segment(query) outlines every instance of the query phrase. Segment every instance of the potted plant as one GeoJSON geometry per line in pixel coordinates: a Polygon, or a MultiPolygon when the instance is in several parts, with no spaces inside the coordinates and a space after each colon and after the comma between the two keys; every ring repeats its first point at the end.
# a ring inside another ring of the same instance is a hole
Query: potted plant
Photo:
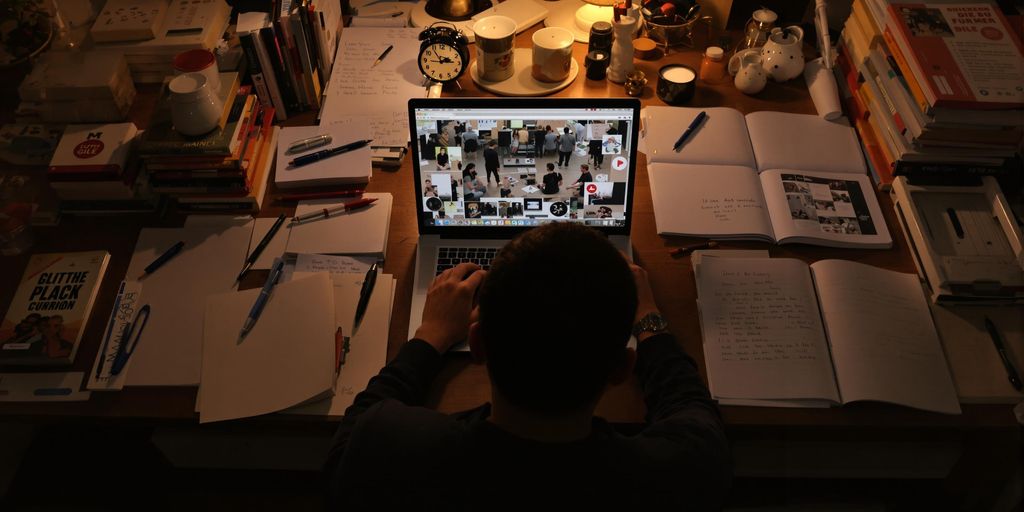
{"type": "Polygon", "coordinates": [[[49,11],[45,8],[42,0],[0,0],[0,67],[7,67],[22,63],[40,53],[51,41],[53,34],[53,29],[49,11]]]}

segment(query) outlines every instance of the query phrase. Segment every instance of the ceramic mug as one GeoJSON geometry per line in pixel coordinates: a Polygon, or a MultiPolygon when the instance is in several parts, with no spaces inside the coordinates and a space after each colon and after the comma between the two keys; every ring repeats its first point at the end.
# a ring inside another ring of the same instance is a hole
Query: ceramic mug
{"type": "Polygon", "coordinates": [[[212,89],[207,79],[203,74],[193,72],[180,75],[169,82],[172,122],[175,130],[187,136],[196,136],[206,134],[218,126],[223,109],[223,103],[216,93],[212,89]]]}
{"type": "Polygon", "coordinates": [[[200,73],[207,77],[208,82],[215,94],[219,91],[220,87],[219,71],[216,57],[213,52],[205,49],[192,49],[177,54],[174,59],[173,63],[176,75],[192,72],[200,73]]]}
{"type": "Polygon", "coordinates": [[[484,80],[494,82],[502,81],[511,77],[514,71],[514,38],[517,26],[514,19],[504,16],[496,15],[482,18],[475,23],[472,29],[475,35],[477,74],[484,80]]]}
{"type": "Polygon", "coordinates": [[[574,41],[573,33],[566,29],[558,27],[549,27],[538,30],[533,35],[531,75],[537,80],[543,82],[562,82],[567,78],[570,72],[572,61],[572,45],[574,41]]]}

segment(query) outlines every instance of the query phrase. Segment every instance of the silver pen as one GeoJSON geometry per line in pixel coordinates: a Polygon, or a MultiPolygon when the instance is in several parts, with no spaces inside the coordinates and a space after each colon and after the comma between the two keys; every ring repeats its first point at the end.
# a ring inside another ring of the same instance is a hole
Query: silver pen
{"type": "Polygon", "coordinates": [[[332,136],[325,134],[319,135],[296,141],[290,144],[287,150],[288,155],[327,145],[332,142],[332,136]]]}

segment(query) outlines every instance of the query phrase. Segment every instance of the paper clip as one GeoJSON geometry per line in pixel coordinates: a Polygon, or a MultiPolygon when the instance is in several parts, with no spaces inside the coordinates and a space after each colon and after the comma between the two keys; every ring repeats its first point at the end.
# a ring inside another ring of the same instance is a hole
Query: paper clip
{"type": "Polygon", "coordinates": [[[111,368],[111,376],[119,375],[137,346],[140,337],[147,323],[151,308],[147,303],[137,312],[131,323],[125,325],[117,352],[111,368]],[[130,349],[127,347],[131,345],[130,349]]]}

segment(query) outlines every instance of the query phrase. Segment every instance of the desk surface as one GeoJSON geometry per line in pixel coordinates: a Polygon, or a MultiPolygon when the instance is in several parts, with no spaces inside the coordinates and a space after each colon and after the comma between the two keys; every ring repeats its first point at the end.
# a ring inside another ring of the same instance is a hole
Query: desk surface
{"type": "MultiPolygon", "coordinates": [[[[962,416],[948,416],[881,404],[865,403],[830,409],[789,409],[723,406],[724,421],[732,428],[783,427],[892,428],[937,428],[968,429],[1016,426],[1009,405],[964,405],[962,416]]],[[[97,217],[65,217],[59,227],[35,229],[35,252],[107,249],[113,255],[81,343],[74,369],[88,372],[97,353],[106,317],[111,308],[118,284],[124,277],[140,228],[152,226],[179,226],[184,218],[172,215],[161,219],[153,216],[97,217]]],[[[683,237],[663,238],[656,233],[649,181],[645,171],[637,172],[632,236],[635,259],[648,270],[657,302],[669,321],[670,329],[704,370],[693,274],[687,258],[672,258],[667,249],[697,241],[683,237]]],[[[195,388],[127,388],[120,392],[95,392],[87,403],[0,403],[0,417],[26,417],[35,420],[81,417],[147,421],[194,420],[195,388]]],[[[397,171],[375,169],[368,191],[393,193],[395,199],[385,271],[398,280],[387,355],[392,358],[406,340],[417,237],[412,185],[412,158],[407,158],[397,171]]],[[[844,258],[903,272],[916,272],[907,245],[899,231],[888,195],[878,194],[890,231],[894,233],[894,248],[887,250],[846,250],[804,246],[770,246],[756,242],[723,242],[722,247],[730,249],[768,249],[773,257],[791,257],[809,261],[827,258],[844,258]]],[[[755,97],[740,94],[732,85],[701,85],[689,106],[731,106],[745,113],[761,110],[816,114],[802,79],[772,85],[755,97]]],[[[489,385],[485,368],[472,364],[465,355],[452,354],[434,386],[426,405],[448,413],[473,407],[489,400],[489,385]]],[[[610,389],[599,404],[598,413],[612,422],[642,423],[645,410],[638,384],[633,380],[610,389]]],[[[699,68],[698,51],[676,51],[656,61],[636,61],[637,67],[651,79],[641,98],[644,105],[663,105],[654,92],[658,68],[668,63],[683,63],[699,68]]],[[[622,86],[605,81],[588,81],[581,75],[573,84],[553,97],[625,97],[622,86]]],[[[6,311],[28,256],[0,258],[0,311],[6,311]]],[[[157,89],[141,86],[130,116],[139,127],[147,126],[156,103],[157,89]]],[[[490,96],[464,75],[461,90],[452,86],[443,92],[445,96],[490,96]]],[[[294,206],[268,200],[260,217],[290,213],[294,206]]],[[[516,37],[516,47],[528,48],[538,25],[516,37]]],[[[247,277],[244,287],[260,286],[265,275],[256,271],[247,277]]],[[[287,125],[313,124],[313,115],[308,113],[288,120],[287,125]]],[[[586,46],[576,42],[572,51],[577,62],[583,62],[586,46]]],[[[318,421],[307,418],[274,418],[270,421],[318,421]]],[[[8,99],[2,103],[5,120],[13,106],[8,99]]],[[[645,169],[646,160],[640,154],[637,169],[645,169]]]]}

